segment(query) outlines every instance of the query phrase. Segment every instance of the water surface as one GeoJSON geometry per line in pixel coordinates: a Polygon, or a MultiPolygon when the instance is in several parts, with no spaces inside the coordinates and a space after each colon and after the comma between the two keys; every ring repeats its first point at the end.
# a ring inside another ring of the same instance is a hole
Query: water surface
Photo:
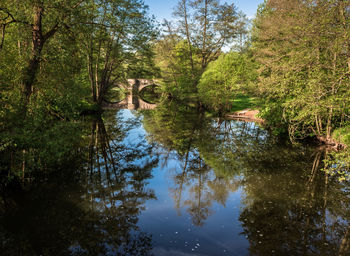
{"type": "Polygon", "coordinates": [[[211,118],[186,106],[175,107],[165,104],[156,109],[138,112],[128,110],[108,111],[100,118],[85,121],[73,135],[80,138],[80,143],[58,143],[58,152],[65,150],[70,152],[63,161],[45,155],[26,161],[25,186],[22,190],[7,185],[3,193],[0,209],[0,247],[4,255],[201,255],[350,255],[350,194],[348,183],[339,183],[336,177],[329,176],[322,171],[322,162],[325,152],[314,147],[304,145],[294,146],[272,135],[255,123],[211,118]]]}

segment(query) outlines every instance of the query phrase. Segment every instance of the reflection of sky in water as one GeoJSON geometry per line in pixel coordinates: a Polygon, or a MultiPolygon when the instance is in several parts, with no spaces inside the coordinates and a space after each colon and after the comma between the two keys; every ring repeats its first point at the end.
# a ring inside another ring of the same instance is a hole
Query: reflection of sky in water
{"type": "MultiPolygon", "coordinates": [[[[154,190],[156,199],[146,201],[145,208],[139,217],[138,225],[141,231],[152,234],[153,252],[157,255],[175,256],[198,255],[246,255],[251,253],[252,242],[248,240],[253,239],[256,247],[264,250],[264,239],[268,239],[268,226],[264,226],[264,221],[270,221],[269,216],[265,216],[261,224],[259,218],[255,219],[261,209],[255,213],[253,208],[262,204],[262,214],[269,214],[282,210],[285,203],[289,208],[291,200],[303,200],[297,190],[301,188],[307,191],[304,186],[299,184],[299,176],[293,177],[283,177],[278,171],[287,171],[288,175],[293,175],[293,167],[301,173],[297,162],[286,163],[283,157],[274,159],[270,162],[263,159],[264,155],[247,159],[255,166],[253,161],[262,161],[266,166],[267,173],[260,172],[258,176],[245,177],[242,173],[237,173],[233,177],[223,180],[216,176],[214,170],[206,169],[202,172],[195,169],[189,171],[190,175],[181,190],[181,200],[177,201],[175,196],[179,197],[179,184],[176,178],[184,173],[184,159],[179,156],[175,150],[169,150],[156,143],[152,154],[133,161],[136,166],[141,166],[151,158],[159,159],[158,166],[152,169],[152,178],[146,182],[146,189],[154,190]],[[200,191],[201,201],[198,212],[204,212],[204,216],[199,225],[195,225],[194,216],[197,212],[191,213],[191,208],[199,205],[198,191],[200,191]],[[226,194],[223,201],[215,197],[216,193],[224,190],[226,194]],[[272,186],[287,182],[287,187],[277,187],[277,192],[272,186]],[[209,186],[223,183],[221,187],[215,189],[209,186]],[[296,189],[296,191],[288,191],[288,189],[296,189]],[[200,184],[201,190],[196,190],[200,184]],[[248,234],[243,227],[248,228],[248,234]],[[271,187],[262,187],[271,184],[271,187]],[[261,229],[254,231],[255,227],[261,229]]],[[[232,121],[222,122],[216,120],[211,122],[211,126],[219,129],[215,136],[220,141],[223,149],[242,151],[236,156],[241,159],[243,154],[260,153],[269,150],[269,135],[256,124],[232,121]]],[[[148,144],[147,139],[148,134],[139,123],[130,129],[122,143],[129,148],[137,147],[148,144]]],[[[326,210],[324,222],[328,225],[346,225],[347,221],[331,214],[326,210]]],[[[132,111],[122,109],[118,114],[124,122],[133,121],[137,118],[142,121],[142,115],[136,117],[132,111]]],[[[293,218],[294,211],[287,210],[284,214],[277,214],[271,222],[282,219],[293,218]]],[[[188,156],[188,161],[203,157],[197,149],[192,148],[188,156]]],[[[273,237],[266,248],[274,248],[273,237]]],[[[229,153],[228,156],[221,156],[225,161],[232,157],[229,153]]],[[[289,154],[289,148],[285,153],[281,147],[281,155],[289,154]]],[[[307,218],[308,214],[301,211],[302,218],[307,218]]],[[[245,166],[245,160],[236,160],[245,166]]],[[[217,154],[216,150],[212,149],[211,154],[217,154]]],[[[293,225],[291,220],[284,225],[293,225]]],[[[268,251],[260,255],[270,255],[268,251]]],[[[303,204],[297,201],[296,206],[303,204]]],[[[274,234],[280,230],[273,230],[274,234]]],[[[298,232],[298,227],[293,233],[298,232]]],[[[256,170],[248,169],[252,172],[256,170]]],[[[311,209],[311,214],[315,211],[311,209]]],[[[301,221],[298,225],[303,225],[301,221]]]]}
{"type": "Polygon", "coordinates": [[[72,149],[79,152],[76,162],[66,161],[53,166],[55,171],[47,175],[43,183],[40,177],[23,198],[9,192],[8,199],[10,207],[0,219],[0,254],[12,255],[146,255],[151,249],[156,256],[189,255],[257,255],[261,256],[282,255],[337,255],[341,256],[350,255],[350,219],[350,183],[339,183],[338,179],[320,171],[325,152],[306,145],[292,147],[288,142],[282,141],[252,123],[209,119],[189,108],[173,109],[169,106],[163,106],[151,112],[140,112],[125,110],[104,113],[103,117],[98,117],[84,124],[88,136],[82,148],[72,149]]]}
{"type": "MultiPolygon", "coordinates": [[[[166,154],[161,153],[167,151],[157,148],[155,154],[159,154],[160,159],[159,164],[152,172],[153,177],[149,182],[148,188],[154,190],[157,200],[150,200],[146,202],[146,210],[142,212],[139,221],[139,226],[143,232],[151,233],[155,248],[153,252],[157,255],[240,255],[245,254],[248,247],[248,243],[243,235],[239,235],[243,231],[238,220],[240,211],[241,189],[239,189],[230,195],[226,202],[226,207],[214,201],[210,207],[212,213],[204,223],[203,227],[198,227],[193,224],[190,214],[186,212],[186,208],[175,209],[175,202],[172,196],[170,189],[175,187],[172,177],[177,171],[181,171],[183,167],[181,162],[175,158],[175,152],[170,152],[170,156],[165,163],[166,154]]],[[[144,140],[147,134],[142,127],[138,127],[129,131],[127,136],[123,142],[129,146],[138,145],[140,141],[144,140]]],[[[120,113],[124,121],[135,118],[131,111],[122,109],[120,113]]],[[[189,191],[185,189],[183,192],[182,198],[186,199],[190,197],[189,191]]],[[[212,171],[210,175],[212,179],[216,177],[212,171]]]]}
{"type": "MultiPolygon", "coordinates": [[[[152,233],[155,244],[156,251],[167,253],[178,251],[192,252],[195,251],[201,253],[201,255],[224,255],[224,252],[231,252],[226,255],[241,255],[249,245],[243,237],[239,235],[242,231],[238,221],[240,202],[240,190],[231,194],[226,203],[226,208],[219,204],[213,203],[211,208],[214,212],[205,222],[202,227],[197,227],[192,224],[191,216],[182,208],[179,216],[175,208],[175,203],[172,199],[168,188],[171,182],[166,176],[165,170],[156,169],[153,175],[158,178],[152,180],[149,186],[155,190],[158,201],[147,201],[147,211],[142,214],[139,223],[144,230],[152,233]],[[231,254],[234,252],[238,254],[231,254]]],[[[184,199],[189,196],[184,192],[184,199]]]]}

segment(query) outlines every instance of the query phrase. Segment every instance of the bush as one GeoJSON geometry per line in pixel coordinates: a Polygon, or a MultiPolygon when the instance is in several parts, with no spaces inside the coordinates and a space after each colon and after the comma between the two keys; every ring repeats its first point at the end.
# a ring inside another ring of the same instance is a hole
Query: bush
{"type": "Polygon", "coordinates": [[[252,81],[256,79],[256,75],[253,63],[248,59],[246,55],[234,52],[232,52],[221,56],[215,61],[209,64],[206,70],[201,77],[198,87],[199,97],[204,104],[215,111],[229,111],[236,95],[245,91],[250,86],[248,86],[252,81]]]}

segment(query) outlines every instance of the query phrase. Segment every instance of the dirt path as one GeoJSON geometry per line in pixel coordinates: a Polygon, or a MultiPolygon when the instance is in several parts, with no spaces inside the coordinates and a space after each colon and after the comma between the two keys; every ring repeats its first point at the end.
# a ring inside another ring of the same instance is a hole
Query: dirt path
{"type": "Polygon", "coordinates": [[[264,120],[256,116],[259,114],[259,110],[243,109],[245,110],[238,111],[227,115],[228,118],[236,119],[240,119],[250,121],[260,122],[264,122],[264,120]]]}

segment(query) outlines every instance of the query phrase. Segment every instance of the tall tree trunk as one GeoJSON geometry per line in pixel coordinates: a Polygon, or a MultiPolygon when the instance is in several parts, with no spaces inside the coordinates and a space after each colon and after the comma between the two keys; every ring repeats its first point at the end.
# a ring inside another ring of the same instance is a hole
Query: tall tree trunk
{"type": "Polygon", "coordinates": [[[25,109],[29,102],[31,95],[33,91],[33,84],[38,70],[40,65],[40,55],[45,41],[43,36],[42,29],[42,18],[44,10],[43,6],[38,5],[34,5],[33,10],[33,14],[32,37],[32,50],[31,57],[25,70],[23,81],[23,102],[25,109]]]}
{"type": "Polygon", "coordinates": [[[93,59],[93,50],[92,41],[91,39],[89,52],[88,55],[88,67],[89,77],[91,88],[91,90],[93,102],[97,102],[97,95],[96,90],[97,92],[94,76],[93,59]]]}
{"type": "Polygon", "coordinates": [[[43,34],[42,24],[42,20],[44,12],[44,8],[41,2],[36,1],[33,6],[33,13],[32,36],[32,51],[30,59],[27,66],[24,71],[24,76],[22,81],[23,89],[22,93],[24,110],[26,111],[27,106],[30,100],[30,97],[33,92],[33,85],[35,81],[36,76],[40,66],[41,56],[41,52],[46,41],[53,36],[57,31],[59,27],[59,23],[56,23],[50,30],[43,34]]]}
{"type": "Polygon", "coordinates": [[[195,79],[195,73],[193,57],[192,47],[191,38],[189,30],[188,18],[187,7],[187,1],[185,0],[182,1],[183,7],[184,14],[183,12],[185,24],[186,37],[188,44],[190,57],[191,69],[192,76],[194,89],[197,90],[197,85],[195,79]]]}
{"type": "Polygon", "coordinates": [[[203,73],[205,69],[207,64],[206,61],[206,46],[207,28],[208,22],[207,18],[208,8],[208,0],[205,0],[204,15],[203,33],[202,50],[202,73],[203,73]]]}
{"type": "Polygon", "coordinates": [[[350,43],[348,39],[349,38],[349,34],[347,32],[349,28],[349,23],[346,16],[348,5],[345,0],[341,0],[340,2],[339,0],[339,16],[343,26],[343,36],[346,41],[348,41],[347,46],[347,59],[348,71],[350,74],[350,43]]]}

